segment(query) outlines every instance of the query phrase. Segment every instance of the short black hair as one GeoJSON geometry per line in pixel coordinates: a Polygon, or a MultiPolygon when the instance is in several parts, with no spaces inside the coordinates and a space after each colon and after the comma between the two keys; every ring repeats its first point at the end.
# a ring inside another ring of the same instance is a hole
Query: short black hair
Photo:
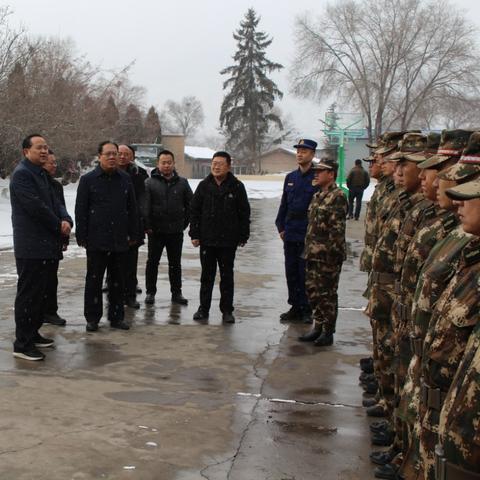
{"type": "Polygon", "coordinates": [[[226,159],[228,165],[231,165],[231,161],[232,161],[231,157],[229,153],[225,151],[218,151],[214,153],[212,157],[212,160],[217,157],[221,157],[226,159]]]}
{"type": "Polygon", "coordinates": [[[53,150],[49,148],[48,150],[48,154],[51,155],[55,155],[54,151],[53,150]]]}
{"type": "Polygon", "coordinates": [[[112,144],[116,146],[118,152],[118,144],[110,140],[106,140],[99,143],[97,151],[99,155],[103,153],[103,147],[107,144],[112,144]]]}
{"type": "Polygon", "coordinates": [[[37,137],[44,138],[43,135],[42,135],[38,133],[33,133],[24,138],[22,142],[22,149],[27,149],[32,147],[32,138],[37,137]]]}
{"type": "Polygon", "coordinates": [[[360,159],[356,159],[355,161],[355,165],[362,165],[362,161],[360,159]]]}
{"type": "Polygon", "coordinates": [[[173,152],[169,151],[171,150],[164,149],[161,151],[160,151],[157,157],[157,161],[159,159],[161,155],[170,155],[175,162],[175,157],[173,153],[173,152]]]}

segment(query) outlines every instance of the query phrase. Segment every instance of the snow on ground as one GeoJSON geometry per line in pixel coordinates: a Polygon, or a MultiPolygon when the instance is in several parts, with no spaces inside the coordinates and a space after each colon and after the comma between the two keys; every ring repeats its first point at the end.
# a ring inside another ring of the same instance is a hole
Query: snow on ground
{"type": "MultiPolygon", "coordinates": [[[[0,179],[0,249],[7,249],[12,247],[13,243],[11,220],[11,210],[8,191],[9,179],[0,179]]],[[[280,175],[278,180],[270,180],[266,181],[256,180],[242,180],[246,188],[249,199],[255,199],[280,198],[282,193],[283,183],[283,179],[280,175]]],[[[68,211],[73,218],[76,193],[78,183],[67,185],[64,189],[65,198],[68,211]]],[[[69,257],[79,255],[84,251],[71,242],[67,253],[69,257]]],[[[363,200],[368,201],[372,194],[375,185],[372,183],[364,194],[363,200]]],[[[200,180],[198,179],[188,179],[193,190],[195,190],[200,180]]]]}

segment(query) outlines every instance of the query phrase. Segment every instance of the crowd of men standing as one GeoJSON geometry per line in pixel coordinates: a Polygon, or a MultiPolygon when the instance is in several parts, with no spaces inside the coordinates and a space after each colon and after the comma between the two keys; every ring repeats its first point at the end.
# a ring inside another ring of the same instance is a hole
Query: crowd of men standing
{"type": "Polygon", "coordinates": [[[366,392],[374,396],[364,399],[367,415],[384,418],[371,424],[372,443],[390,448],[372,452],[370,458],[376,465],[375,477],[389,479],[462,480],[480,479],[480,340],[479,303],[480,295],[480,132],[458,129],[424,135],[419,132],[386,132],[372,148],[372,155],[366,159],[370,167],[370,175],[378,181],[367,211],[365,225],[365,248],[361,257],[361,269],[369,274],[366,311],[372,327],[373,357],[362,359],[360,379],[366,392]]]}
{"type": "MultiPolygon", "coordinates": [[[[146,269],[146,304],[154,304],[159,261],[165,247],[167,252],[172,302],[185,305],[189,302],[182,294],[181,257],[184,231],[190,223],[189,233],[194,247],[200,247],[201,268],[200,305],[193,318],[199,321],[208,319],[217,267],[220,271],[220,308],[224,323],[234,323],[234,260],[237,247],[247,244],[250,232],[250,207],[244,185],[230,172],[231,158],[228,152],[220,151],[213,154],[211,172],[199,185],[194,195],[187,180],[177,175],[173,152],[166,150],[160,152],[157,166],[150,176],[134,163],[134,151],[130,146],[104,141],[98,145],[98,164],[80,178],[75,205],[76,241],[79,246],[85,248],[87,259],[84,296],[84,313],[87,332],[97,332],[103,313],[102,285],[105,274],[107,279],[108,319],[112,328],[126,330],[130,328],[124,317],[124,307],[139,308],[136,296],[138,289],[137,273],[138,249],[148,234],[148,257],[146,269]]],[[[39,331],[44,322],[62,326],[67,322],[57,314],[58,263],[67,247],[73,221],[66,210],[62,184],[53,179],[56,165],[53,153],[42,134],[31,134],[22,143],[23,158],[12,174],[10,184],[14,248],[18,277],[15,311],[16,336],[13,355],[18,358],[35,361],[45,359],[41,349],[54,346],[54,340],[43,337],[39,331]]]]}

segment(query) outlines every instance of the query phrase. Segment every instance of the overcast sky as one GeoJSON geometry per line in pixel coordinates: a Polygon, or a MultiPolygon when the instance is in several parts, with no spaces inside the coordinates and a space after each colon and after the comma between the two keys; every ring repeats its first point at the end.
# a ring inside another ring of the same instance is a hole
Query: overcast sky
{"type": "MultiPolygon", "coordinates": [[[[253,7],[261,17],[259,28],[274,38],[268,50],[268,58],[284,65],[284,70],[273,77],[285,95],[280,105],[284,114],[291,114],[295,126],[302,136],[318,138],[321,125],[318,120],[323,117],[327,104],[320,105],[296,98],[289,94],[289,69],[294,53],[293,29],[296,16],[308,12],[317,15],[327,2],[323,0],[187,0],[84,0],[80,1],[62,0],[0,0],[0,4],[10,5],[14,12],[12,20],[21,23],[33,34],[73,38],[79,54],[85,54],[90,61],[108,69],[119,69],[135,60],[130,76],[133,83],[147,88],[145,103],[161,109],[167,99],[179,100],[185,95],[195,95],[201,100],[206,116],[204,133],[213,134],[218,124],[220,107],[223,97],[221,69],[231,64],[236,45],[231,33],[237,29],[248,8],[253,7]]],[[[480,2],[476,0],[456,0],[452,4],[467,11],[471,20],[480,25],[480,2]]]]}

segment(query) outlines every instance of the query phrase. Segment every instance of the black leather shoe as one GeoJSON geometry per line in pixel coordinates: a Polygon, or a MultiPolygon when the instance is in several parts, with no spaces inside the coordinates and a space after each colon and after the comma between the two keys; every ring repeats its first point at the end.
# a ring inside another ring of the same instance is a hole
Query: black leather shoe
{"type": "Polygon", "coordinates": [[[98,323],[96,322],[87,322],[86,329],[87,332],[93,332],[98,331],[98,323]]]}
{"type": "Polygon", "coordinates": [[[375,382],[376,380],[376,378],[374,374],[366,373],[367,372],[362,372],[359,377],[359,381],[362,383],[366,383],[375,382]]]}
{"type": "Polygon", "coordinates": [[[362,400],[362,406],[365,407],[369,407],[373,406],[377,404],[377,400],[374,398],[367,398],[362,400]]]}
{"type": "Polygon", "coordinates": [[[320,329],[316,329],[314,328],[305,334],[298,337],[298,340],[302,342],[313,342],[317,340],[322,334],[322,330],[320,329]]]}
{"type": "Polygon", "coordinates": [[[47,323],[58,326],[65,326],[66,324],[66,320],[61,317],[57,314],[45,314],[44,317],[44,323],[47,323]]]}
{"type": "Polygon", "coordinates": [[[383,407],[382,406],[377,404],[373,406],[366,409],[366,412],[368,416],[373,417],[377,417],[381,418],[382,417],[386,417],[386,413],[383,407]]]}
{"type": "Polygon", "coordinates": [[[389,480],[396,480],[397,476],[398,467],[390,463],[374,468],[374,475],[377,479],[378,478],[389,480]]]}
{"type": "Polygon", "coordinates": [[[314,342],[315,346],[323,347],[324,346],[329,346],[333,345],[333,334],[326,334],[324,331],[314,342]]]}
{"type": "Polygon", "coordinates": [[[372,444],[378,446],[389,446],[393,443],[395,435],[393,431],[389,430],[389,431],[382,432],[378,432],[373,434],[371,440],[372,444]]]}
{"type": "Polygon", "coordinates": [[[128,298],[126,302],[126,306],[133,309],[139,309],[140,307],[140,305],[138,301],[134,298],[128,298]]]}
{"type": "Polygon", "coordinates": [[[371,432],[374,433],[389,430],[391,430],[391,426],[388,420],[384,419],[383,420],[373,421],[370,425],[369,427],[371,432]]]}
{"type": "Polygon", "coordinates": [[[186,298],[185,299],[181,293],[176,294],[172,295],[171,300],[172,303],[175,303],[181,305],[188,305],[188,301],[186,298]]]}
{"type": "Polygon", "coordinates": [[[119,322],[111,322],[110,327],[116,329],[125,330],[129,330],[130,328],[130,327],[125,321],[121,321],[119,322]]]}
{"type": "Polygon", "coordinates": [[[201,307],[199,308],[198,308],[197,312],[195,312],[192,319],[198,321],[207,320],[209,316],[209,313],[204,311],[201,307]]]}
{"type": "Polygon", "coordinates": [[[385,465],[390,463],[395,457],[397,453],[395,450],[391,449],[384,451],[376,451],[372,452],[369,456],[372,463],[379,465],[385,465]]]}
{"type": "Polygon", "coordinates": [[[225,323],[231,323],[229,324],[235,323],[235,318],[232,313],[223,313],[222,317],[222,321],[225,323]]]}
{"type": "Polygon", "coordinates": [[[371,357],[367,357],[360,359],[360,367],[363,372],[368,373],[373,373],[373,358],[371,357]]]}
{"type": "Polygon", "coordinates": [[[371,394],[373,395],[377,393],[378,389],[378,384],[375,380],[375,382],[371,382],[363,383],[362,386],[363,390],[364,388],[365,393],[371,394]]]}
{"type": "Polygon", "coordinates": [[[280,315],[280,320],[283,322],[288,322],[293,321],[291,322],[299,321],[301,318],[301,311],[297,308],[292,306],[289,310],[281,314],[280,315]]]}
{"type": "Polygon", "coordinates": [[[152,305],[155,303],[155,295],[153,294],[148,294],[148,292],[145,298],[145,304],[152,305]]]}

